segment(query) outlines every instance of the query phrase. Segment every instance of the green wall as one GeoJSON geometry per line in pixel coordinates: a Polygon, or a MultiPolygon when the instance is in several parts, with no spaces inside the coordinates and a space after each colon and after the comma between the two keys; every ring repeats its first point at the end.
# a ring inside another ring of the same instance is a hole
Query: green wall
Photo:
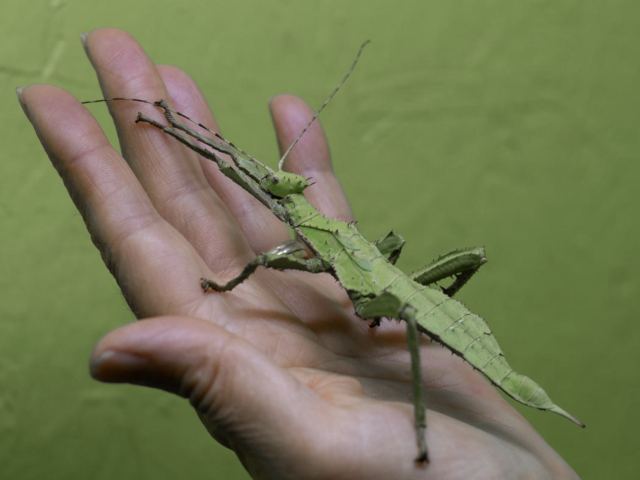
{"type": "MultiPolygon", "coordinates": [[[[235,456],[212,442],[185,401],[154,390],[99,384],[88,377],[87,358],[94,343],[106,332],[133,319],[58,178],[21,111],[13,91],[15,86],[44,81],[64,87],[83,100],[101,97],[77,35],[100,26],[115,26],[131,32],[157,62],[175,64],[188,71],[208,94],[224,133],[257,157],[275,164],[276,150],[266,103],[275,93],[293,92],[318,107],[348,68],[361,41],[372,39],[355,73],[322,116],[338,171],[364,234],[373,239],[393,228],[409,241],[399,265],[408,271],[457,246],[486,245],[490,262],[460,296],[472,309],[487,318],[512,365],[538,380],[559,404],[588,424],[585,431],[554,415],[519,409],[584,479],[635,477],[639,395],[640,325],[638,318],[638,239],[640,123],[640,3],[634,0],[511,0],[197,1],[126,1],[32,0],[4,0],[0,17],[0,364],[0,476],[4,479],[233,479],[246,477],[235,456]]],[[[106,108],[91,108],[106,122],[106,108]]]]}

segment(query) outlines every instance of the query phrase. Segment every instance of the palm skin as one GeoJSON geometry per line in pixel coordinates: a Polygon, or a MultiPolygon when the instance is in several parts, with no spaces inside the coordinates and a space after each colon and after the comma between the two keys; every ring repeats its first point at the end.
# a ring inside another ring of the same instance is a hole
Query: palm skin
{"type": "MultiPolygon", "coordinates": [[[[256,254],[289,239],[287,230],[269,211],[217,171],[217,167],[148,125],[132,123],[138,111],[161,118],[151,107],[130,102],[114,102],[109,105],[118,132],[123,156],[111,147],[92,115],[74,98],[60,88],[37,84],[21,91],[23,106],[54,166],[61,175],[99,250],[140,322],[123,326],[100,339],[91,356],[91,374],[100,381],[142,384],[188,397],[212,437],[234,450],[253,478],[364,478],[371,479],[404,478],[578,478],[570,468],[480,374],[445,349],[425,339],[421,352],[427,401],[427,441],[431,463],[417,466],[413,461],[416,451],[408,356],[403,325],[387,322],[374,330],[353,316],[353,308],[343,289],[329,276],[259,270],[247,281],[227,294],[202,293],[200,276],[222,282],[234,277],[256,254]]],[[[105,98],[116,96],[168,100],[173,107],[215,129],[214,118],[194,81],[175,67],[154,65],[131,36],[114,29],[99,29],[84,37],[86,50],[98,76],[105,98]]],[[[287,159],[286,169],[313,178],[317,185],[306,190],[307,197],[325,216],[352,221],[350,207],[332,171],[328,147],[320,125],[315,123],[287,159]]],[[[291,95],[273,98],[270,107],[281,152],[285,150],[314,112],[303,102],[291,95]]]]}

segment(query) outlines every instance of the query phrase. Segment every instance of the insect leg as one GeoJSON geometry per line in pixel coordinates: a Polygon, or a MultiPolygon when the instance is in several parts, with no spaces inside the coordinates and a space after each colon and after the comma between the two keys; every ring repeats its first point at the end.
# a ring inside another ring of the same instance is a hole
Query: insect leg
{"type": "MultiPolygon", "coordinates": [[[[266,193],[261,189],[258,183],[244,173],[244,171],[234,167],[213,152],[199,145],[178,133],[174,128],[160,123],[139,113],[136,123],[141,122],[148,123],[175,138],[186,146],[200,155],[216,163],[221,172],[252,195],[271,210],[277,216],[282,219],[284,214],[281,207],[266,193]]],[[[193,132],[194,138],[203,142],[206,137],[201,136],[197,132],[193,132]]],[[[210,139],[206,139],[213,143],[215,142],[210,139]]],[[[227,153],[229,153],[225,150],[218,150],[227,153]]],[[[213,148],[217,148],[210,144],[209,144],[213,148]]]]}
{"type": "Polygon", "coordinates": [[[153,103],[164,110],[164,114],[171,126],[186,133],[201,142],[215,149],[232,157],[236,165],[240,166],[239,161],[240,158],[234,149],[245,155],[253,162],[263,168],[268,172],[273,173],[271,169],[220,135],[199,123],[196,124],[227,143],[220,142],[206,136],[200,134],[183,123],[176,120],[172,113],[175,113],[192,122],[195,122],[185,115],[170,108],[164,100],[161,100],[153,103]]]}
{"type": "Polygon", "coordinates": [[[416,435],[419,452],[416,462],[428,462],[428,456],[425,438],[426,424],[426,404],[424,396],[421,368],[419,342],[419,333],[416,318],[416,309],[408,305],[402,306],[400,299],[395,295],[389,292],[385,292],[374,298],[362,297],[354,301],[355,313],[361,318],[374,318],[374,322],[381,317],[399,318],[407,321],[407,341],[411,359],[411,377],[412,381],[416,435]]]}
{"type": "Polygon", "coordinates": [[[402,236],[398,234],[399,235],[394,234],[392,230],[386,237],[380,239],[379,241],[375,242],[375,245],[382,254],[385,255],[389,254],[388,260],[392,265],[396,263],[400,255],[402,248],[406,242],[402,236]]]}
{"type": "Polygon", "coordinates": [[[322,260],[318,258],[305,259],[301,257],[301,252],[304,253],[303,247],[298,244],[299,248],[294,246],[290,240],[284,243],[267,252],[259,254],[253,261],[246,265],[242,272],[235,278],[222,285],[210,280],[202,278],[201,285],[204,291],[212,290],[218,292],[225,292],[231,290],[244,281],[260,266],[267,268],[278,269],[290,269],[310,272],[311,273],[320,273],[328,270],[328,268],[322,260]]]}
{"type": "MultiPolygon", "coordinates": [[[[144,99],[132,98],[115,97],[113,98],[85,101],[81,104],[89,104],[105,102],[120,101],[130,101],[142,103],[158,107],[163,109],[167,118],[172,126],[180,130],[184,131],[190,135],[195,137],[194,132],[192,129],[185,130],[186,125],[176,121],[172,114],[177,115],[205,130],[238,152],[244,155],[253,163],[261,166],[271,172],[272,170],[267,167],[232,142],[228,140],[218,133],[184,114],[169,107],[165,100],[161,100],[153,102],[144,99]]],[[[208,145],[219,150],[229,154],[233,157],[236,162],[236,156],[230,153],[224,144],[219,144],[208,137],[199,138],[199,140],[208,145]],[[215,146],[208,142],[211,141],[215,142],[215,146]]],[[[238,157],[243,161],[242,157],[238,157]]]]}
{"type": "Polygon", "coordinates": [[[426,427],[426,404],[424,396],[424,392],[421,369],[419,342],[419,333],[415,316],[415,310],[410,307],[405,307],[401,313],[401,317],[407,322],[407,338],[408,346],[411,358],[411,371],[413,391],[415,423],[417,441],[419,452],[415,462],[428,462],[428,457],[425,437],[426,427]]]}
{"type": "Polygon", "coordinates": [[[414,281],[423,285],[429,285],[448,277],[455,276],[454,282],[448,287],[442,289],[445,294],[451,297],[460,290],[487,260],[484,247],[479,248],[469,248],[457,250],[441,256],[422,269],[411,274],[410,278],[414,281]]]}

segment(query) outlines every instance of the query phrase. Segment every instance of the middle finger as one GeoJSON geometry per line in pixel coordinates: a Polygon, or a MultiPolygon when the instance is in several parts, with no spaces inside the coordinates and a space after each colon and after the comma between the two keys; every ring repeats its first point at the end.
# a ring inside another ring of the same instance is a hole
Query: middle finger
{"type": "MultiPolygon", "coordinates": [[[[149,125],[133,123],[139,110],[162,123],[167,123],[155,107],[132,102],[110,102],[109,107],[115,123],[123,154],[159,213],[164,218],[186,237],[214,272],[223,274],[228,270],[234,271],[243,266],[252,256],[251,248],[232,215],[204,177],[197,155],[172,138],[149,125]]],[[[85,46],[89,58],[96,71],[105,97],[130,97],[154,100],[169,98],[164,83],[155,66],[137,42],[125,32],[113,29],[99,29],[89,34],[85,39],[85,46]]]]}
{"type": "MultiPolygon", "coordinates": [[[[222,200],[238,222],[249,242],[254,252],[259,253],[269,250],[276,245],[289,239],[289,234],[285,225],[280,221],[260,202],[234,183],[221,172],[215,163],[206,158],[200,157],[200,163],[205,177],[208,182],[222,200]]],[[[167,65],[159,65],[157,68],[169,93],[169,98],[177,110],[211,129],[216,132],[220,132],[215,119],[204,96],[195,82],[189,75],[175,67],[167,65]]],[[[217,155],[232,163],[230,157],[222,154],[217,155]]],[[[202,132],[208,137],[212,137],[210,133],[202,132]]]]}

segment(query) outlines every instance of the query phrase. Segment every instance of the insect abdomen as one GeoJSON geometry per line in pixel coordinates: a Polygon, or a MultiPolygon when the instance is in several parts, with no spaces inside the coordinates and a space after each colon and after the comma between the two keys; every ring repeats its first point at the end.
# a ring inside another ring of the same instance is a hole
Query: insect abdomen
{"type": "Polygon", "coordinates": [[[584,425],[553,402],[545,391],[533,380],[516,372],[507,362],[499,345],[484,319],[471,312],[461,303],[434,289],[423,287],[407,302],[419,312],[417,318],[418,328],[430,337],[448,348],[486,376],[492,383],[518,402],[538,409],[551,411],[567,418],[580,426],[584,425]]]}

